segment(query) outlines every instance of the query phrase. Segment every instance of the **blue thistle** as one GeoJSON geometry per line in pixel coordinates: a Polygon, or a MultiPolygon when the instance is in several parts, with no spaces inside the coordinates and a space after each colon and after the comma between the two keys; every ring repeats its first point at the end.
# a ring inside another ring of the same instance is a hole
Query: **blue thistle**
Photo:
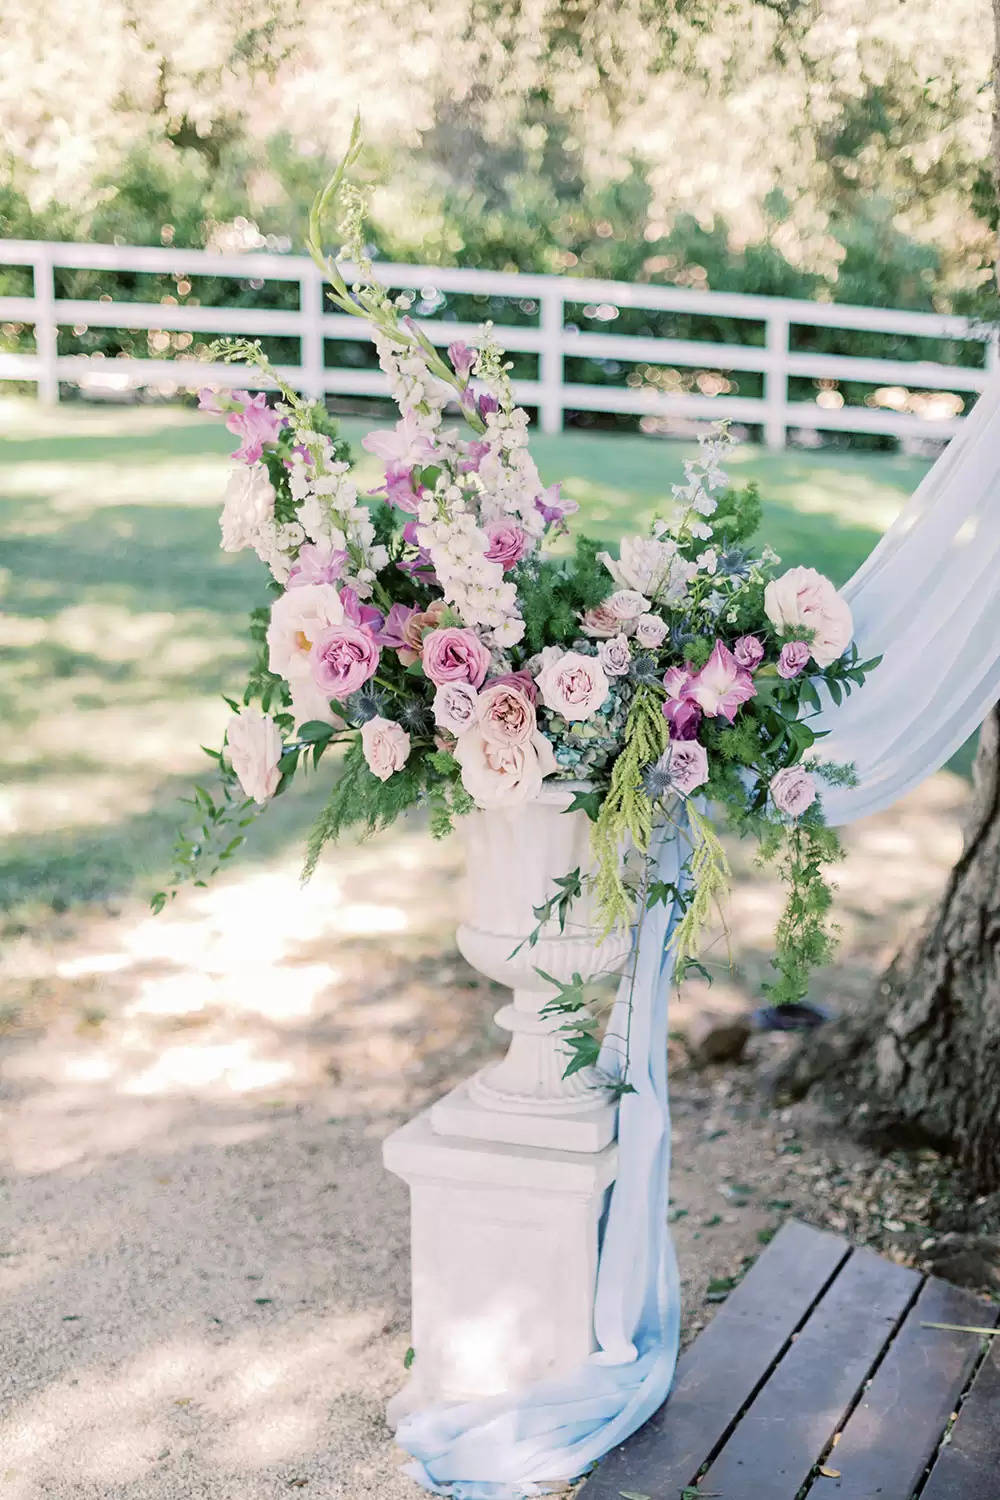
{"type": "Polygon", "coordinates": [[[384,702],[380,694],[371,689],[363,688],[348,697],[345,704],[348,710],[352,722],[365,723],[376,717],[384,716],[384,702]]]}

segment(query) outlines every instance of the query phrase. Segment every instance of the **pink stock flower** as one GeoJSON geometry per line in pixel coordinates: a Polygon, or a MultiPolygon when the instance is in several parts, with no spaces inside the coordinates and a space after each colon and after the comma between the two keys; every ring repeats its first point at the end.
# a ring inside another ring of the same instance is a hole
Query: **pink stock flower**
{"type": "Polygon", "coordinates": [[[491,660],[489,650],[470,629],[455,627],[433,629],[423,640],[421,655],[423,669],[427,677],[437,685],[453,681],[465,681],[478,688],[485,678],[491,660]]]}
{"type": "Polygon", "coordinates": [[[569,722],[588,719],[602,706],[609,693],[609,684],[603,668],[596,658],[569,650],[548,662],[537,675],[537,681],[544,705],[569,722]]]}
{"type": "Polygon", "coordinates": [[[327,543],[314,544],[305,542],[299,549],[297,558],[290,571],[287,583],[288,588],[301,587],[313,584],[334,584],[339,580],[348,556],[346,550],[338,549],[327,543]]]}
{"type": "Polygon", "coordinates": [[[708,717],[724,716],[731,724],[740,705],[757,694],[749,671],[738,664],[732,653],[721,640],[717,640],[708,661],[687,685],[687,695],[694,699],[708,717]]]}
{"type": "Polygon", "coordinates": [[[782,647],[777,665],[777,672],[783,679],[792,679],[800,675],[807,665],[810,657],[810,649],[807,643],[800,641],[792,641],[787,643],[782,647]]]}
{"type": "Polygon", "coordinates": [[[315,683],[330,697],[342,700],[356,691],[373,676],[378,666],[380,651],[369,631],[346,619],[342,624],[333,625],[323,630],[316,638],[310,651],[310,663],[315,683]]]}
{"type": "Polygon", "coordinates": [[[384,488],[388,502],[405,513],[415,514],[420,502],[420,493],[414,484],[414,471],[412,467],[389,464],[386,469],[384,488]]]}
{"type": "Polygon", "coordinates": [[[770,780],[770,792],[776,807],[782,812],[794,817],[800,816],[817,798],[817,787],[814,777],[800,766],[782,768],[770,780]]]}
{"type": "Polygon", "coordinates": [[[277,789],[281,776],[278,766],[283,750],[282,736],[270,715],[264,714],[258,708],[250,706],[243,708],[230,719],[226,734],[226,742],[229,761],[246,796],[259,804],[267,802],[277,789]]]}
{"type": "Polygon", "coordinates": [[[759,665],[764,656],[764,646],[756,636],[750,635],[744,635],[737,640],[733,648],[733,655],[739,665],[752,671],[759,665]]]}
{"type": "Polygon", "coordinates": [[[485,529],[490,544],[484,556],[488,561],[500,563],[505,572],[515,566],[525,552],[527,544],[527,536],[523,528],[515,524],[501,521],[496,521],[488,524],[485,529]]]}
{"type": "Polygon", "coordinates": [[[459,471],[463,473],[477,472],[483,460],[490,451],[490,444],[484,441],[477,441],[473,440],[466,444],[464,451],[464,456],[459,463],[459,471]]]}
{"type": "Polygon", "coordinates": [[[414,411],[406,411],[391,431],[374,430],[362,439],[362,447],[386,463],[396,467],[406,468],[429,461],[434,455],[434,444],[421,425],[414,411]]]}
{"type": "Polygon", "coordinates": [[[240,439],[240,445],[231,456],[250,465],[260,461],[265,444],[273,444],[285,420],[268,406],[266,393],[260,392],[251,398],[248,392],[232,392],[232,401],[242,403],[242,409],[230,410],[225,423],[228,430],[240,439]]]}
{"type": "Polygon", "coordinates": [[[397,723],[380,716],[374,716],[363,724],[361,731],[361,740],[364,757],[369,768],[380,781],[385,781],[404,766],[410,753],[411,743],[409,734],[397,723]]]}
{"type": "Polygon", "coordinates": [[[433,704],[435,724],[458,737],[468,730],[476,723],[478,696],[476,690],[466,682],[456,681],[443,684],[437,689],[433,704]]]}
{"type": "Polygon", "coordinates": [[[671,744],[666,754],[667,770],[673,787],[683,795],[689,795],[708,780],[709,770],[707,753],[702,745],[694,740],[682,741],[671,744]]]}
{"type": "Polygon", "coordinates": [[[537,729],[534,705],[522,691],[505,683],[493,683],[482,690],[477,701],[477,723],[484,739],[497,745],[524,744],[531,740],[537,729]]]}
{"type": "Polygon", "coordinates": [[[199,390],[197,406],[198,410],[218,415],[223,411],[218,393],[211,388],[206,387],[199,390]]]}

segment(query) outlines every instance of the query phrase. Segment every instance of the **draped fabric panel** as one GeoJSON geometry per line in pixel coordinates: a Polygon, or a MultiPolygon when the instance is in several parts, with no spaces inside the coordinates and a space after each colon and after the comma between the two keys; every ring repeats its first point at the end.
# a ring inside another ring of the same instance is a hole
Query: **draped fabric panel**
{"type": "MultiPolygon", "coordinates": [[[[666,1397],[674,1375],[680,1316],[678,1272],[667,1223],[669,1136],[667,1074],[667,1007],[673,964],[666,950],[677,913],[658,905],[645,921],[635,957],[630,1076],[637,1091],[622,1098],[619,1123],[619,1167],[602,1242],[595,1307],[596,1353],[573,1374],[488,1400],[436,1408],[412,1415],[399,1426],[398,1441],[414,1458],[407,1471],[427,1489],[460,1500],[525,1500],[581,1473],[645,1421],[666,1397]]],[[[829,705],[814,726],[832,731],[819,745],[825,759],[854,763],[859,784],[824,792],[827,821],[839,825],[882,809],[944,763],[975,729],[1000,695],[1000,380],[997,376],[981,397],[974,412],[844,592],[853,610],[859,649],[865,657],[883,653],[883,663],[840,709],[829,705]]],[[[658,879],[677,881],[684,856],[675,833],[658,850],[658,879]]],[[[617,1032],[631,992],[624,980],[609,1031],[617,1032]]],[[[608,1049],[601,1061],[612,1074],[622,1066],[618,1051],[608,1049]]]]}

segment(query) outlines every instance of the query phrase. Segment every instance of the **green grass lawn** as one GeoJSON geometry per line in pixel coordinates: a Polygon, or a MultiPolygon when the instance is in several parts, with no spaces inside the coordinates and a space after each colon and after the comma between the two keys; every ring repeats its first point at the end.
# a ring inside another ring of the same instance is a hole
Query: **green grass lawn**
{"type": "MultiPolygon", "coordinates": [[[[241,691],[248,655],[243,632],[246,609],[265,597],[262,568],[252,555],[227,556],[219,551],[217,515],[232,440],[217,421],[188,410],[66,407],[52,414],[26,404],[0,405],[0,585],[2,768],[0,887],[14,930],[85,900],[110,903],[157,888],[167,871],[178,798],[207,763],[197,746],[219,742],[228,711],[218,695],[241,691]]],[[[758,480],[765,498],[764,533],[787,565],[810,562],[841,583],[864,558],[927,467],[920,461],[896,457],[801,453],[771,455],[750,447],[736,450],[731,468],[735,481],[758,480]]],[[[609,540],[644,526],[668,495],[694,445],[638,437],[572,434],[535,439],[534,451],[545,482],[561,479],[580,504],[586,529],[609,540]]],[[[324,790],[320,787],[285,797],[254,830],[252,852],[263,858],[301,834],[324,790]]],[[[343,425],[356,447],[368,425],[352,419],[343,425]]],[[[363,476],[375,466],[357,447],[363,476]]]]}

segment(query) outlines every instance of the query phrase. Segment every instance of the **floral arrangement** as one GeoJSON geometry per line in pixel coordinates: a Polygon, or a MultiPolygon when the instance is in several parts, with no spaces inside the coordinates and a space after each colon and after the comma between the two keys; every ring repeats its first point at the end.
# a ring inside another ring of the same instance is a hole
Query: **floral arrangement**
{"type": "MultiPolygon", "coordinates": [[[[533,799],[550,777],[579,784],[572,805],[593,820],[594,872],[570,872],[537,917],[561,920],[584,880],[592,881],[605,927],[637,923],[653,902],[676,898],[682,914],[674,933],[680,974],[698,961],[700,932],[727,884],[727,862],[707,809],[778,862],[789,893],[776,938],[771,1000],[788,1003],[804,995],[811,967],[828,958],[830,892],[822,869],[839,854],[836,836],[823,822],[817,779],[850,780],[850,769],[820,764],[809,720],[826,692],[838,703],[878,662],[857,660],[849,608],[827,578],[804,566],[778,574],[775,553],[750,546],[762,510],[755,488],[732,489],[723,466],[730,438],[723,424],[710,430],[648,535],[623,537],[616,557],[566,524],[578,505],[541,481],[528,448],[528,416],[514,404],[508,368],[487,324],[475,347],[455,341],[443,356],[376,280],[363,248],[363,199],[345,175],[359,148],[356,135],[342,167],[313,207],[309,248],[325,272],[336,307],[367,320],[400,417],[394,428],[374,430],[362,443],[383,465],[382,483],[373,495],[358,495],[348,451],[325,412],[284,385],[254,343],[220,344],[221,358],[249,362],[278,394],[202,393],[200,405],[219,414],[239,441],[221,518],[223,549],[253,548],[269,571],[270,603],[250,618],[258,658],[216,759],[222,791],[196,790],[201,828],[178,842],[178,874],[200,877],[236,852],[247,819],[336,746],[341,749],[328,801],[308,841],[307,875],[325,846],[352,825],[374,831],[415,805],[427,809],[432,833],[443,835],[471,808],[500,809],[533,799]],[[655,827],[666,821],[683,826],[691,849],[681,889],[657,885],[650,852],[655,827]],[[340,210],[340,256],[322,253],[323,224],[333,208],[340,210]],[[340,267],[353,263],[350,287],[340,267]]],[[[592,1061],[597,1042],[581,1022],[572,1066],[592,1061]]]]}

